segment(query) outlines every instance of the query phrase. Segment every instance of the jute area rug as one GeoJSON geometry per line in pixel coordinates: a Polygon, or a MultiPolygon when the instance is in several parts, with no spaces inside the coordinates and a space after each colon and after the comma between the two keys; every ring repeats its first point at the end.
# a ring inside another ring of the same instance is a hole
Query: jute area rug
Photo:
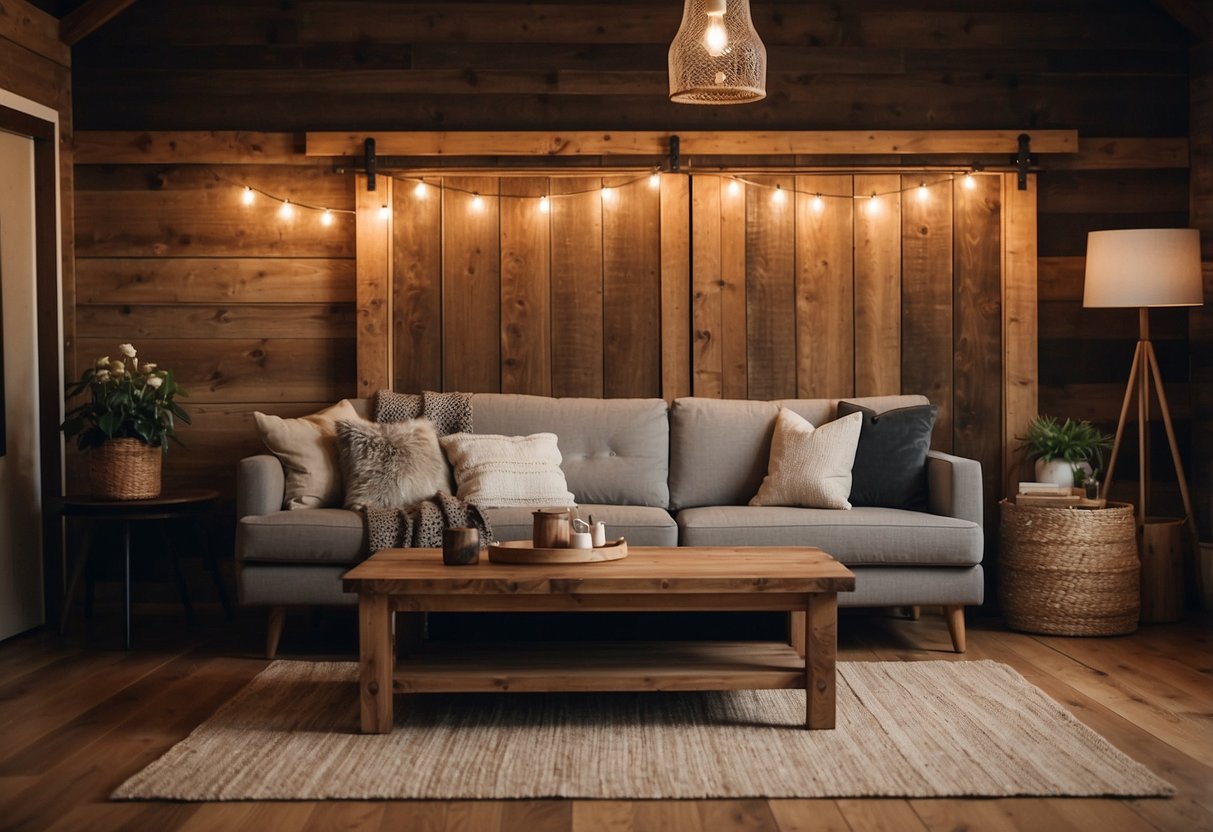
{"type": "Polygon", "coordinates": [[[397,697],[396,730],[388,735],[360,736],[355,664],[277,661],[194,732],[115,791],[113,798],[205,801],[285,799],[601,798],[624,799],[739,797],[1167,796],[1173,789],[1080,722],[1009,667],[996,662],[851,662],[838,665],[838,728],[832,731],[804,731],[804,691],[576,694],[434,694],[397,697]]]}

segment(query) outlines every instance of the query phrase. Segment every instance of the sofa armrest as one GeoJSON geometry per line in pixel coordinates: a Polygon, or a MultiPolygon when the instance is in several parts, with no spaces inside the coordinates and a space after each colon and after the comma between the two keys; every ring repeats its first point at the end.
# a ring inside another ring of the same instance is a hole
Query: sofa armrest
{"type": "Polygon", "coordinates": [[[927,463],[929,499],[929,510],[934,514],[972,521],[981,527],[983,520],[983,488],[981,466],[978,461],[933,450],[928,452],[927,463]]]}
{"type": "Polygon", "coordinates": [[[283,503],[285,486],[285,475],[280,461],[273,455],[263,454],[244,458],[238,463],[237,478],[237,518],[253,515],[263,515],[281,511],[283,503]]]}

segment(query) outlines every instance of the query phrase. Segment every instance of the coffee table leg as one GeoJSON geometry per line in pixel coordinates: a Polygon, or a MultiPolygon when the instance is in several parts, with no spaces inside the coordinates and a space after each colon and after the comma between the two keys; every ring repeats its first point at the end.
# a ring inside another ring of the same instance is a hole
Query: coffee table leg
{"type": "Polygon", "coordinates": [[[394,649],[391,622],[391,607],[387,595],[359,594],[360,668],[360,704],[362,733],[388,734],[393,728],[393,693],[394,649]]]}
{"type": "Polygon", "coordinates": [[[805,619],[806,727],[810,729],[831,729],[835,727],[836,691],[835,671],[837,642],[837,596],[834,592],[809,595],[805,619]]]}

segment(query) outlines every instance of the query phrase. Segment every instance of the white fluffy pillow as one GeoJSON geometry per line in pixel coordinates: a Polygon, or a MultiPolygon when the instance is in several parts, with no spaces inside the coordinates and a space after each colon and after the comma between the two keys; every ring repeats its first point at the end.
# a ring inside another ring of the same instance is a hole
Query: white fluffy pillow
{"type": "Polygon", "coordinates": [[[834,509],[850,509],[851,472],[862,426],[862,414],[857,412],[824,424],[818,428],[791,410],[782,407],[777,419],[771,447],[768,471],[756,495],[749,504],[755,506],[791,506],[834,509]]]}
{"type": "Polygon", "coordinates": [[[337,404],[311,415],[299,418],[284,418],[259,412],[253,414],[263,443],[281,462],[285,471],[284,509],[302,509],[341,505],[342,481],[336,446],[336,421],[344,419],[359,419],[358,413],[348,400],[341,400],[337,404]]]}
{"type": "Polygon", "coordinates": [[[434,426],[427,418],[391,423],[376,423],[356,419],[337,422],[338,449],[345,486],[344,505],[348,508],[396,508],[412,505],[449,489],[447,465],[440,448],[434,426]]]}
{"type": "Polygon", "coordinates": [[[571,506],[575,504],[574,496],[569,490],[560,464],[562,460],[555,433],[541,433],[523,437],[515,437],[487,434],[458,433],[440,438],[440,442],[454,468],[459,498],[485,508],[519,506],[571,506]]]}

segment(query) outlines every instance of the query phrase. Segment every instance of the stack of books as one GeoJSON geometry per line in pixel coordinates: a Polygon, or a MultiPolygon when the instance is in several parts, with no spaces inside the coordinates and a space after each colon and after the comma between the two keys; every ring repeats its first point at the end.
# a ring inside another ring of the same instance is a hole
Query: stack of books
{"type": "Polygon", "coordinates": [[[1017,506],[1047,506],[1056,507],[1077,506],[1085,501],[1085,495],[1082,489],[1063,486],[1054,483],[1032,482],[1019,482],[1015,502],[1017,506]]]}

